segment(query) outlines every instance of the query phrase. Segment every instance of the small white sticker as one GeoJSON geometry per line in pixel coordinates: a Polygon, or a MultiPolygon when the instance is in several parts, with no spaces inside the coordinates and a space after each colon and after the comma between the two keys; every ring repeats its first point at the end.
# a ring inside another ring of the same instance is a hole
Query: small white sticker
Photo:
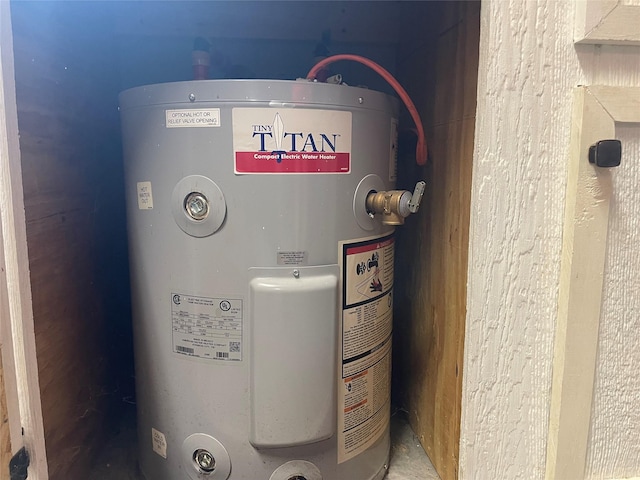
{"type": "Polygon", "coordinates": [[[153,451],[162,457],[166,459],[167,457],[167,444],[166,439],[164,434],[152,427],[151,431],[152,435],[152,439],[153,451]]]}
{"type": "Polygon", "coordinates": [[[166,127],[169,128],[220,127],[220,108],[213,108],[211,109],[186,109],[166,110],[166,127]]]}
{"type": "Polygon", "coordinates": [[[143,182],[137,182],[138,205],[139,209],[144,210],[149,209],[153,209],[153,199],[151,182],[147,181],[143,182]]]}
{"type": "Polygon", "coordinates": [[[307,251],[281,251],[277,253],[277,265],[295,265],[300,266],[307,265],[307,251]]]}

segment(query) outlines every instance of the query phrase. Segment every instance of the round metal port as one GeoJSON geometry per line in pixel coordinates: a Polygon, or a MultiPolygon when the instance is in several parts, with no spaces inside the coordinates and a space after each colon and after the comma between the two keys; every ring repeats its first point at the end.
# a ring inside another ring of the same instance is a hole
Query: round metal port
{"type": "Polygon", "coordinates": [[[359,183],[356,189],[353,200],[353,212],[358,225],[363,229],[367,231],[373,231],[381,228],[381,223],[367,207],[367,197],[372,193],[388,190],[381,178],[374,174],[368,174],[359,183]]]}
{"type": "Polygon", "coordinates": [[[221,443],[213,437],[209,435],[201,433],[195,433],[186,438],[182,444],[180,460],[181,468],[183,468],[187,478],[191,480],[201,480],[205,479],[214,480],[228,480],[231,473],[231,461],[227,451],[221,443]]]}
{"type": "Polygon", "coordinates": [[[294,460],[279,466],[270,477],[269,480],[323,480],[323,476],[317,466],[310,462],[302,460],[294,460]]]}
{"type": "MultiPolygon", "coordinates": [[[[199,238],[206,237],[215,233],[221,228],[226,216],[226,203],[221,189],[209,178],[198,175],[191,175],[180,180],[174,188],[171,199],[171,210],[177,226],[188,235],[199,238]]],[[[194,452],[190,449],[189,456],[194,452]]]]}
{"type": "Polygon", "coordinates": [[[202,473],[208,474],[212,473],[215,469],[216,464],[215,459],[212,454],[208,451],[204,449],[197,449],[193,454],[193,459],[196,465],[202,473]]]}

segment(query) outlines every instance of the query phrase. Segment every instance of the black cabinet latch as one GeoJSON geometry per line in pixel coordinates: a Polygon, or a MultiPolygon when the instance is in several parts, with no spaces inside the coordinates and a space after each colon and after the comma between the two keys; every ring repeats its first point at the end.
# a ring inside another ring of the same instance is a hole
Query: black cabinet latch
{"type": "Polygon", "coordinates": [[[612,139],[601,140],[589,147],[589,162],[599,167],[603,167],[607,168],[619,166],[621,162],[622,146],[620,140],[612,139]]]}
{"type": "Polygon", "coordinates": [[[24,446],[11,458],[9,465],[10,476],[10,480],[25,480],[28,478],[28,474],[27,470],[30,463],[29,455],[24,446]]]}

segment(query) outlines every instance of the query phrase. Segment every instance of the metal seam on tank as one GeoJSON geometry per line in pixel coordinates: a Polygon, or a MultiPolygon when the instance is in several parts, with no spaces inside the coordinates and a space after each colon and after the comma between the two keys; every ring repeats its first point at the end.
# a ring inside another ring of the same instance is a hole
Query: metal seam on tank
{"type": "MultiPolygon", "coordinates": [[[[247,80],[225,80],[219,84],[211,83],[206,85],[208,89],[199,84],[197,88],[187,88],[193,86],[188,82],[177,82],[170,84],[160,84],[156,86],[142,87],[135,87],[120,93],[120,102],[126,105],[128,96],[138,97],[137,90],[141,89],[147,96],[147,102],[144,106],[157,105],[172,105],[181,103],[185,101],[149,103],[154,94],[160,95],[167,85],[172,85],[176,89],[196,91],[200,94],[211,90],[218,91],[239,88],[243,83],[249,85],[251,82],[259,87],[270,90],[272,85],[283,87],[283,95],[290,94],[297,87],[303,87],[320,97],[318,100],[310,99],[291,102],[297,104],[320,105],[341,105],[352,108],[363,108],[359,98],[367,98],[365,110],[385,111],[399,108],[399,103],[395,97],[386,93],[354,87],[334,86],[319,84],[299,84],[295,81],[247,80]],[[327,102],[326,97],[333,97],[347,97],[345,102],[331,104],[327,102]],[[329,91],[333,88],[342,89],[353,89],[345,93],[346,90],[336,91],[329,91]],[[367,104],[372,102],[376,104],[372,108],[367,104]]],[[[255,95],[247,97],[234,99],[201,99],[197,104],[212,102],[269,102],[274,100],[267,97],[263,100],[257,99],[255,95]]],[[[218,82],[218,80],[212,80],[208,82],[218,82]]],[[[267,95],[272,92],[263,92],[267,95]]]]}
{"type": "MultiPolygon", "coordinates": [[[[182,101],[171,103],[159,103],[131,106],[129,107],[125,105],[120,107],[120,112],[139,110],[166,106],[174,107],[179,105],[183,105],[185,109],[192,109],[198,106],[202,108],[215,105],[226,106],[243,106],[249,108],[263,106],[273,108],[277,107],[270,105],[268,100],[263,101],[259,100],[252,101],[242,100],[203,100],[196,104],[193,104],[182,101]]],[[[317,107],[335,107],[329,109],[342,109],[350,111],[369,112],[377,112],[398,115],[398,109],[394,107],[380,109],[365,107],[358,105],[319,103],[307,103],[297,102],[282,108],[294,108],[309,107],[309,109],[322,109],[317,107]]]]}

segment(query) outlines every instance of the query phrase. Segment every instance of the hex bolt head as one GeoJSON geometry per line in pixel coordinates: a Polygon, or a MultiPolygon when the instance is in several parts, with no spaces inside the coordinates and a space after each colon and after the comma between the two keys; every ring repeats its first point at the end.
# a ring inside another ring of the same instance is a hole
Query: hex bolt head
{"type": "Polygon", "coordinates": [[[193,192],[188,194],[185,200],[184,204],[185,210],[188,216],[194,220],[200,221],[206,218],[209,212],[209,203],[206,197],[201,193],[197,192],[193,192]]]}
{"type": "Polygon", "coordinates": [[[208,451],[204,449],[199,449],[194,452],[193,457],[194,460],[199,469],[204,473],[210,473],[214,471],[216,462],[212,454],[208,451]]]}

